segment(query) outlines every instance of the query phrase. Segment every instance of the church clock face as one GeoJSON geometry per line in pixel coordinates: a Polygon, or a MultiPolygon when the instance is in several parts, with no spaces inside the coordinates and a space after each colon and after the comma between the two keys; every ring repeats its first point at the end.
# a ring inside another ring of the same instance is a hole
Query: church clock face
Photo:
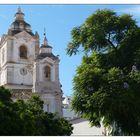
{"type": "Polygon", "coordinates": [[[20,70],[20,74],[24,76],[27,74],[27,69],[25,68],[21,68],[20,70]]]}

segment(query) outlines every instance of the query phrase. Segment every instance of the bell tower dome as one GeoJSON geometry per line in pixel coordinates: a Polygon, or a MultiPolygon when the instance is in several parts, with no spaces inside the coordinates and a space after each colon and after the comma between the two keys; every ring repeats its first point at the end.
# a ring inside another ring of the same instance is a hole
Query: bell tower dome
{"type": "Polygon", "coordinates": [[[33,36],[34,34],[32,32],[31,25],[27,23],[24,19],[24,14],[21,9],[20,6],[17,10],[16,14],[15,15],[15,20],[11,25],[8,31],[8,35],[14,35],[20,32],[25,31],[31,35],[33,36]]]}
{"type": "Polygon", "coordinates": [[[44,39],[43,43],[40,48],[40,52],[38,53],[42,54],[46,53],[51,54],[52,52],[52,48],[49,44],[48,46],[48,41],[46,37],[46,33],[44,33],[44,39]]]}

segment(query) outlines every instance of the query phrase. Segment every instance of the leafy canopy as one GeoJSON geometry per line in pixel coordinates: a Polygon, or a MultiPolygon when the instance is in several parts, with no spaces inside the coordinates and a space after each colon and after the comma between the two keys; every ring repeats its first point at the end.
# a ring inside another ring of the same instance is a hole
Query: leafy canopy
{"type": "Polygon", "coordinates": [[[101,123],[110,130],[110,134],[115,135],[140,135],[140,93],[139,95],[140,87],[140,49],[139,50],[140,42],[140,30],[135,21],[131,16],[126,14],[118,16],[114,11],[108,10],[98,10],[89,17],[86,20],[80,27],[75,27],[72,31],[72,39],[67,48],[67,54],[70,55],[75,54],[79,51],[79,47],[82,47],[85,54],[82,59],[82,63],[80,65],[77,69],[73,81],[73,89],[74,93],[72,102],[72,106],[74,110],[82,116],[86,118],[90,121],[92,125],[100,127],[101,123]]]}
{"type": "Polygon", "coordinates": [[[34,96],[28,100],[27,101],[21,100],[21,99],[14,102],[11,99],[11,94],[9,90],[4,88],[5,87],[0,87],[0,135],[3,136],[67,136],[71,135],[72,131],[72,126],[68,121],[63,118],[60,118],[54,114],[45,112],[43,110],[43,103],[38,96],[34,96]]]}
{"type": "Polygon", "coordinates": [[[137,28],[136,22],[132,18],[130,15],[126,14],[119,16],[113,11],[105,9],[106,10],[98,10],[93,14],[86,19],[86,20],[81,26],[73,28],[72,32],[71,30],[72,39],[67,48],[67,54],[71,56],[72,54],[76,54],[79,50],[79,48],[81,45],[83,49],[86,53],[90,51],[107,51],[118,48],[120,44],[124,39],[129,32],[135,28],[137,28]]]}

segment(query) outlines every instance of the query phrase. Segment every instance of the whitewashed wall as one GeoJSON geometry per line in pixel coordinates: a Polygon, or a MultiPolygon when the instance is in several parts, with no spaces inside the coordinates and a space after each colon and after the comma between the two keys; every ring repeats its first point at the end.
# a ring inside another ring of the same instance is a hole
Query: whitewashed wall
{"type": "Polygon", "coordinates": [[[84,119],[83,119],[79,118],[81,119],[76,119],[73,121],[70,122],[74,125],[71,125],[74,127],[73,132],[73,134],[71,135],[76,136],[103,136],[104,134],[104,127],[102,126],[99,128],[95,127],[91,127],[89,123],[90,122],[84,119]]]}

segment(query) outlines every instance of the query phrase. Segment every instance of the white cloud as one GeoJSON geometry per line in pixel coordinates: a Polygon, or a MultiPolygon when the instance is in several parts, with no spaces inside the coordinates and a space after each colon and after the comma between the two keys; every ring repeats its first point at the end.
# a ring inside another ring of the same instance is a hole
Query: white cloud
{"type": "Polygon", "coordinates": [[[140,13],[140,5],[136,5],[136,6],[128,8],[126,8],[118,10],[117,11],[121,13],[127,13],[135,15],[139,15],[140,13]]]}

